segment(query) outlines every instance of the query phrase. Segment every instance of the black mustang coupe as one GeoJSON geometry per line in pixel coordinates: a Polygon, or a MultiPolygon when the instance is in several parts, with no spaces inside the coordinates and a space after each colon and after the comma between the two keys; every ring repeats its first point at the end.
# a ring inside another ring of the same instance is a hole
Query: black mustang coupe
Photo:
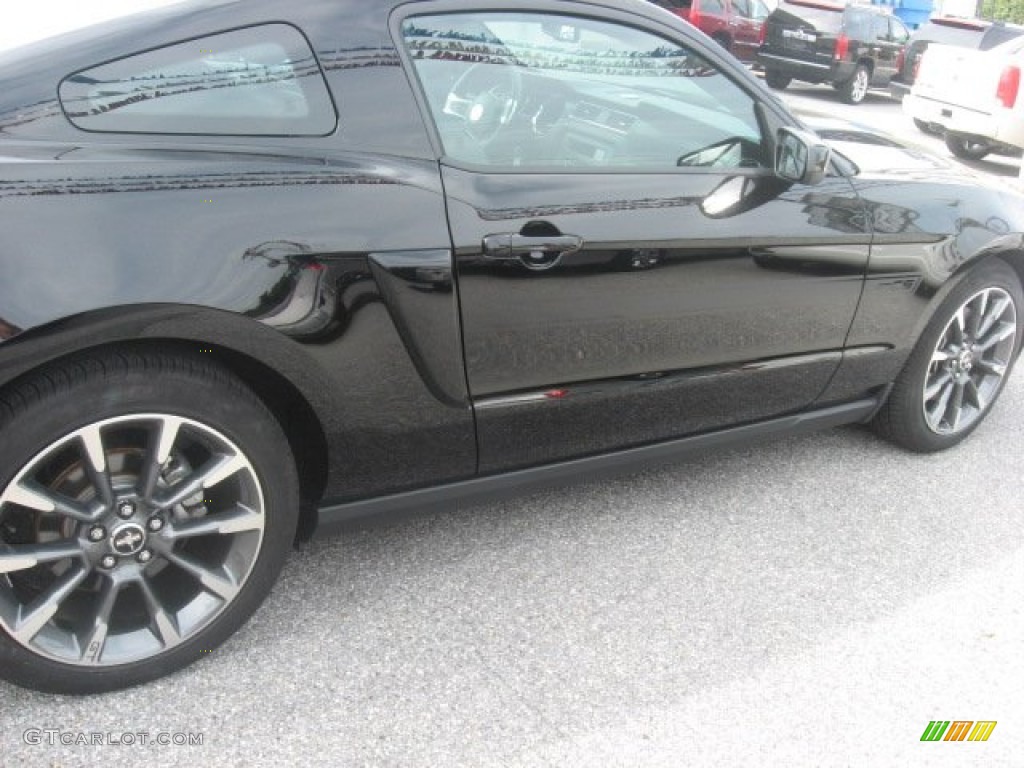
{"type": "Polygon", "coordinates": [[[864,421],[911,451],[936,451],[965,439],[991,409],[1020,350],[1024,309],[1024,198],[870,134],[832,126],[814,134],[724,50],[674,15],[642,0],[295,0],[207,0],[141,14],[8,52],[0,58],[0,678],[43,691],[86,693],[138,684],[183,667],[231,636],[266,596],[293,542],[360,516],[435,506],[793,431],[864,421]]]}

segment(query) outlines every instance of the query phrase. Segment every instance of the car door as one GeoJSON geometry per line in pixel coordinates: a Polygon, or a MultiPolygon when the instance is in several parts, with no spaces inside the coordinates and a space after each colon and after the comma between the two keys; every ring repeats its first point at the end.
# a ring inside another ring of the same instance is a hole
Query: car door
{"type": "Polygon", "coordinates": [[[709,36],[721,43],[731,40],[730,32],[728,0],[693,0],[693,9],[688,19],[692,24],[709,36]]]}
{"type": "Polygon", "coordinates": [[[903,58],[902,54],[909,39],[909,32],[900,20],[894,17],[888,17],[888,30],[884,44],[885,54],[885,67],[886,71],[885,80],[888,81],[900,74],[899,70],[903,58]]]}
{"type": "Polygon", "coordinates": [[[649,20],[589,6],[586,18],[563,12],[466,10],[466,4],[432,3],[395,23],[437,133],[456,263],[468,382],[476,413],[481,471],[487,472],[615,449],[756,420],[805,408],[823,390],[835,370],[861,289],[869,242],[859,203],[847,179],[834,176],[815,188],[784,184],[773,175],[758,85],[702,47],[698,38],[649,20]]]}
{"type": "Polygon", "coordinates": [[[732,52],[740,59],[746,61],[753,61],[760,42],[760,33],[763,22],[768,14],[768,10],[761,0],[731,0],[732,12],[730,16],[730,25],[732,32],[732,52]]]}
{"type": "Polygon", "coordinates": [[[897,59],[903,44],[893,42],[892,29],[903,27],[889,16],[878,14],[872,14],[870,22],[870,36],[864,43],[869,47],[874,66],[872,74],[872,83],[877,86],[884,86],[895,76],[898,64],[897,59]]]}

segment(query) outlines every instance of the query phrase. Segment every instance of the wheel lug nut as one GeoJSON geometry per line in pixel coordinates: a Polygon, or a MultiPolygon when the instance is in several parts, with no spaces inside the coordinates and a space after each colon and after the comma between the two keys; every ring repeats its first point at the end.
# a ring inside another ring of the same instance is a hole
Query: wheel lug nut
{"type": "Polygon", "coordinates": [[[106,530],[101,526],[95,526],[89,530],[88,536],[89,540],[94,542],[98,542],[106,537],[106,530]]]}
{"type": "Polygon", "coordinates": [[[160,531],[164,526],[164,521],[159,517],[152,517],[148,522],[147,526],[149,531],[154,532],[160,531]]]}
{"type": "Polygon", "coordinates": [[[114,568],[117,564],[117,558],[112,555],[107,555],[102,558],[100,562],[101,567],[105,569],[110,569],[114,568]]]}
{"type": "Polygon", "coordinates": [[[135,512],[135,505],[130,501],[122,501],[117,506],[117,514],[122,518],[126,519],[132,517],[135,512]]]}
{"type": "Polygon", "coordinates": [[[152,560],[153,554],[150,550],[144,549],[138,553],[136,557],[137,561],[141,564],[145,564],[152,560]]]}

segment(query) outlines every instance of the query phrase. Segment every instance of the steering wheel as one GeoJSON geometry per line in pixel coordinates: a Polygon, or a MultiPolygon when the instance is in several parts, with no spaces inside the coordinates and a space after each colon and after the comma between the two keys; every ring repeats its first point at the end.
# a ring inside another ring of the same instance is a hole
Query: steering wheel
{"type": "Polygon", "coordinates": [[[471,66],[459,77],[446,96],[443,112],[461,119],[467,134],[476,141],[483,144],[493,141],[502,130],[510,124],[518,109],[522,94],[522,76],[516,64],[496,64],[480,62],[471,66]]]}

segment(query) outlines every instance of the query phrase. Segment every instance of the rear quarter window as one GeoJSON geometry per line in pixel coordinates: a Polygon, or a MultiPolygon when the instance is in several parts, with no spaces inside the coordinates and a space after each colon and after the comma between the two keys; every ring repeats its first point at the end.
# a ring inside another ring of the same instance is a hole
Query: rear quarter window
{"type": "Polygon", "coordinates": [[[276,23],[228,31],[138,53],[71,74],[60,83],[59,96],[67,118],[76,126],[87,131],[167,134],[323,136],[334,131],[337,115],[320,67],[304,36],[291,25],[276,23]]]}
{"type": "Polygon", "coordinates": [[[876,22],[880,22],[879,28],[888,32],[888,28],[884,18],[870,13],[859,10],[850,9],[846,12],[843,24],[843,31],[848,37],[856,40],[867,41],[875,39],[876,22]]]}
{"type": "Polygon", "coordinates": [[[1017,39],[1024,35],[1024,28],[1016,26],[1000,25],[994,25],[985,31],[978,45],[981,50],[988,50],[1013,39],[1017,39]]]}
{"type": "Polygon", "coordinates": [[[816,29],[823,32],[838,32],[843,22],[843,7],[833,7],[815,3],[809,0],[805,2],[780,2],[778,9],[786,12],[806,23],[811,25],[816,29]]]}

